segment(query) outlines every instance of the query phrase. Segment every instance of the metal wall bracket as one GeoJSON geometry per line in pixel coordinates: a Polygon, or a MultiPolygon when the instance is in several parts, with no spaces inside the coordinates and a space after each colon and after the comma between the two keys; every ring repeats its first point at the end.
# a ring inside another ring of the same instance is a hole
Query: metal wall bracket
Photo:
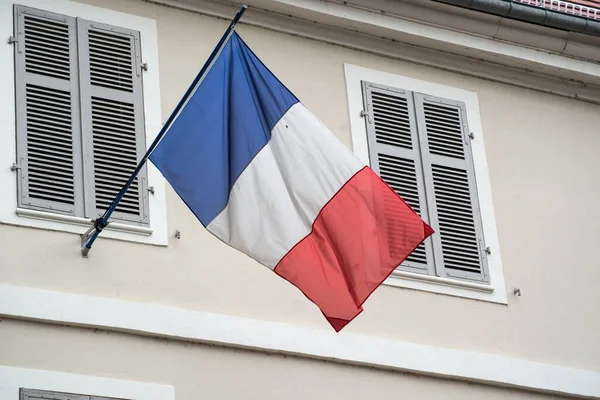
{"type": "Polygon", "coordinates": [[[87,258],[90,248],[91,247],[87,247],[88,243],[90,239],[96,232],[100,233],[105,227],[109,225],[109,223],[103,224],[101,216],[93,221],[92,219],[93,226],[88,229],[81,237],[81,249],[82,257],[87,258]]]}
{"type": "Polygon", "coordinates": [[[87,258],[90,248],[87,248],[86,245],[91,237],[95,230],[94,226],[90,227],[85,233],[81,235],[81,253],[83,258],[87,258]]]}

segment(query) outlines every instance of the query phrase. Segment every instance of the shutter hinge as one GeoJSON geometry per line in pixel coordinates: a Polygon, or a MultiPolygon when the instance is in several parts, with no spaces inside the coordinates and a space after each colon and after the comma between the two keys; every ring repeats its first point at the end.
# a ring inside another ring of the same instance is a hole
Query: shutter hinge
{"type": "Polygon", "coordinates": [[[10,36],[7,41],[8,44],[16,44],[17,50],[19,54],[22,54],[22,50],[20,45],[19,43],[19,39],[13,36],[10,36]]]}
{"type": "Polygon", "coordinates": [[[154,186],[150,186],[146,189],[153,195],[155,194],[155,191],[154,186]]]}
{"type": "Polygon", "coordinates": [[[370,125],[371,121],[369,115],[369,113],[364,110],[361,110],[360,112],[360,116],[367,119],[367,121],[370,125]]]}
{"type": "Polygon", "coordinates": [[[469,132],[468,136],[472,141],[475,137],[475,136],[473,132],[469,132]]]}
{"type": "Polygon", "coordinates": [[[142,63],[141,66],[141,70],[144,71],[148,71],[148,67],[147,63],[142,63]]]}
{"type": "Polygon", "coordinates": [[[490,255],[491,254],[491,250],[489,246],[486,246],[484,250],[486,254],[490,255]]]}
{"type": "Polygon", "coordinates": [[[22,169],[22,166],[18,165],[17,163],[13,163],[10,168],[10,170],[14,172],[15,171],[20,170],[18,169],[22,169]]]}

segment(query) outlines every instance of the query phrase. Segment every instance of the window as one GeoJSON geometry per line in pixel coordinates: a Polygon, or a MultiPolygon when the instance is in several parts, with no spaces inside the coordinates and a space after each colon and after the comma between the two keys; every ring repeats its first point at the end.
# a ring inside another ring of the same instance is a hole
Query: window
{"type": "MultiPolygon", "coordinates": [[[[358,157],[375,170],[435,229],[435,233],[408,258],[383,284],[502,304],[507,304],[507,298],[494,211],[478,97],[476,93],[443,84],[429,82],[391,73],[345,64],[345,72],[353,150],[358,157]]],[[[451,74],[446,74],[447,79],[453,79],[451,74]]]]}
{"type": "MultiPolygon", "coordinates": [[[[140,34],[136,31],[16,5],[14,9],[15,41],[15,84],[17,155],[16,159],[18,207],[76,217],[95,218],[106,209],[127,179],[145,150],[145,143],[140,34]]],[[[145,167],[116,209],[112,219],[122,222],[142,226],[149,225],[147,172],[145,167]]]]}
{"type": "Polygon", "coordinates": [[[464,103],[368,82],[362,82],[368,145],[371,166],[436,232],[413,252],[400,268],[407,271],[450,278],[489,282],[484,242],[470,141],[464,103]]]}
{"type": "Polygon", "coordinates": [[[20,396],[19,400],[125,400],[123,399],[119,399],[104,397],[89,395],[85,395],[66,393],[50,391],[46,391],[29,389],[20,389],[20,396]]]}

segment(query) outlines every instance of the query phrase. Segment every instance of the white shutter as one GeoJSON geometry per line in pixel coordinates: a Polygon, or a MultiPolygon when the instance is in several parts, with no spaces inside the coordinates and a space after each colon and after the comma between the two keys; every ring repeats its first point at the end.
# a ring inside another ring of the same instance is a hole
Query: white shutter
{"type": "Polygon", "coordinates": [[[431,237],[434,243],[436,271],[440,276],[489,282],[484,251],[484,242],[469,135],[464,104],[453,101],[415,93],[415,100],[427,194],[432,228],[437,232],[431,237]]]}
{"type": "MultiPolygon", "coordinates": [[[[426,222],[429,220],[417,130],[412,93],[405,91],[375,84],[363,82],[363,93],[370,161],[372,169],[409,204],[426,222]]],[[[402,265],[401,269],[418,273],[433,274],[433,256],[431,240],[427,239],[407,259],[402,265]]]]}
{"type": "MultiPolygon", "coordinates": [[[[78,19],[78,33],[84,157],[84,174],[86,182],[86,214],[90,217],[97,217],[105,211],[135,168],[145,151],[145,141],[139,32],[78,19]]],[[[112,219],[144,225],[148,225],[148,199],[146,167],[144,167],[112,215],[112,219]]]]}
{"type": "Polygon", "coordinates": [[[83,196],[80,146],[76,36],[75,19],[21,6],[15,6],[15,53],[17,138],[18,204],[22,207],[82,216],[83,212],[83,196]]]}

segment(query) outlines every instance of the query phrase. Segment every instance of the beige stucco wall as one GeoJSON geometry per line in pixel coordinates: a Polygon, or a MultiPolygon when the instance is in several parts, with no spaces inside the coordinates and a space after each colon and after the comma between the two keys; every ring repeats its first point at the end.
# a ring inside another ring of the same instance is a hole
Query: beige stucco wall
{"type": "MultiPolygon", "coordinates": [[[[433,345],[493,353],[600,372],[600,291],[600,263],[595,250],[600,239],[600,163],[599,106],[405,62],[388,59],[316,41],[242,25],[237,30],[269,68],[349,147],[351,143],[343,64],[348,63],[478,92],[506,283],[510,292],[507,306],[392,287],[380,287],[365,305],[366,310],[345,330],[433,345]],[[521,288],[522,298],[511,295],[514,286],[521,288]]],[[[330,329],[318,310],[296,289],[265,268],[229,248],[207,233],[170,188],[167,193],[170,246],[160,247],[99,239],[89,259],[80,258],[78,235],[0,225],[0,282],[25,286],[161,304],[330,329]],[[171,237],[175,229],[182,231],[180,241],[171,237]]],[[[75,371],[76,363],[68,358],[67,343],[85,357],[84,370],[103,375],[123,375],[128,371],[134,378],[163,381],[165,369],[148,365],[139,371],[132,367],[143,357],[147,363],[172,363],[171,379],[180,383],[186,399],[205,390],[218,394],[230,374],[256,392],[282,370],[267,363],[282,364],[296,372],[293,379],[280,376],[298,390],[307,390],[308,371],[322,370],[323,374],[309,374],[321,384],[310,390],[346,390],[350,397],[378,389],[377,381],[385,382],[390,390],[406,387],[426,391],[419,398],[434,398],[436,393],[456,392],[456,398],[476,398],[480,387],[440,382],[343,366],[336,375],[331,364],[244,353],[238,360],[236,351],[224,350],[220,361],[214,348],[193,345],[194,352],[186,352],[184,344],[164,343],[117,334],[96,334],[94,341],[90,332],[35,325],[7,322],[0,324],[5,339],[0,362],[46,368],[55,362],[60,369],[75,371]],[[17,352],[25,346],[18,332],[26,332],[32,345],[46,350],[20,359],[17,352]],[[108,351],[98,354],[96,340],[106,342],[108,351]],[[111,360],[110,354],[118,354],[122,365],[111,360]],[[249,367],[255,361],[260,368],[249,367]],[[177,364],[191,366],[183,370],[177,364]],[[329,375],[336,383],[328,384],[329,375]]],[[[158,27],[163,120],[170,112],[226,27],[225,21],[138,1],[88,0],[93,4],[156,19],[158,27]]],[[[499,391],[496,396],[509,396],[499,391]]]]}
{"type": "Polygon", "coordinates": [[[20,367],[174,385],[176,400],[221,399],[301,400],[316,399],[363,399],[476,400],[480,399],[493,400],[552,400],[560,397],[468,383],[312,360],[216,347],[147,338],[118,333],[5,320],[0,323],[0,352],[4,363],[20,367]]]}

